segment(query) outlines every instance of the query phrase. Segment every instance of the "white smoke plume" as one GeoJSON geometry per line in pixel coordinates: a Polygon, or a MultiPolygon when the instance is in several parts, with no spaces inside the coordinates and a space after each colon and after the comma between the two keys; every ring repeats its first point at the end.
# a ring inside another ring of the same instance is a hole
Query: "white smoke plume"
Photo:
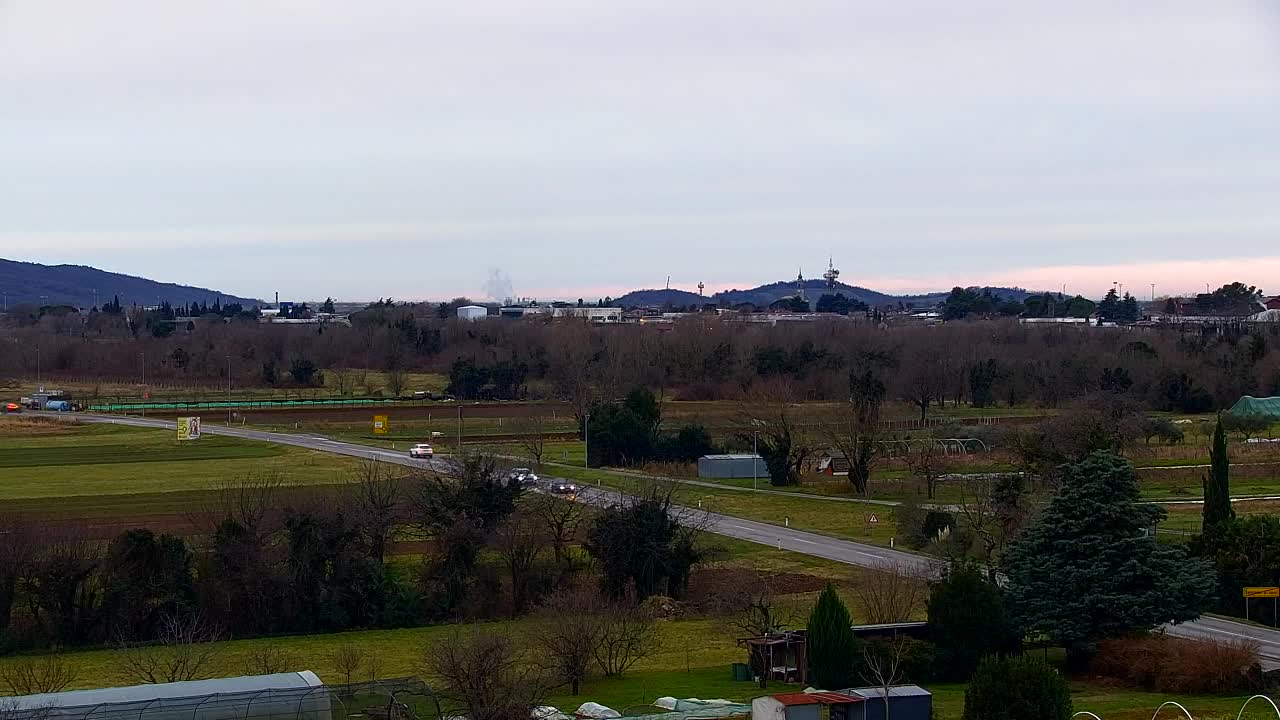
{"type": "Polygon", "coordinates": [[[499,268],[489,268],[487,281],[485,284],[484,289],[488,299],[495,301],[503,302],[514,298],[514,291],[510,277],[499,268]]]}

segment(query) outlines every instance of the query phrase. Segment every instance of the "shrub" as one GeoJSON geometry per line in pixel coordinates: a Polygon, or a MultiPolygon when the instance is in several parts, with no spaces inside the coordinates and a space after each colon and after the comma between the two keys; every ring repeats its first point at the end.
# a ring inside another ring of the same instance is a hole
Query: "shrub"
{"type": "Polygon", "coordinates": [[[1120,680],[1146,690],[1168,693],[1199,694],[1255,691],[1260,688],[1261,678],[1257,645],[1246,641],[1197,641],[1160,635],[1134,636],[1102,641],[1089,669],[1096,674],[1120,680]]]}
{"type": "Polygon", "coordinates": [[[984,656],[1016,653],[1020,645],[1019,635],[1008,620],[999,588],[984,578],[976,567],[971,565],[956,565],[941,579],[932,584],[928,605],[928,619],[931,639],[937,646],[937,677],[960,682],[968,679],[984,656]]]}
{"type": "Polygon", "coordinates": [[[1056,670],[1040,660],[1025,656],[1015,658],[988,657],[980,663],[965,693],[963,720],[1068,720],[1072,714],[1072,703],[1067,683],[1056,670]]]}

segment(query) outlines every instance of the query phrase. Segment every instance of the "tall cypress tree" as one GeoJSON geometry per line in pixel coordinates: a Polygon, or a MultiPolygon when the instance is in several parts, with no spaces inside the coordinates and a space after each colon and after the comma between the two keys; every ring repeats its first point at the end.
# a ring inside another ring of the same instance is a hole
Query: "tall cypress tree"
{"type": "Polygon", "coordinates": [[[852,622],[849,611],[829,582],[822,592],[809,618],[807,629],[807,653],[809,669],[809,681],[819,688],[834,690],[850,687],[853,683],[857,644],[852,629],[852,622]]]}
{"type": "Polygon", "coordinates": [[[1234,519],[1235,515],[1231,504],[1229,482],[1229,462],[1227,451],[1226,437],[1221,416],[1219,414],[1210,451],[1210,474],[1202,478],[1204,499],[1203,508],[1202,532],[1208,533],[1218,529],[1221,525],[1234,519]]]}

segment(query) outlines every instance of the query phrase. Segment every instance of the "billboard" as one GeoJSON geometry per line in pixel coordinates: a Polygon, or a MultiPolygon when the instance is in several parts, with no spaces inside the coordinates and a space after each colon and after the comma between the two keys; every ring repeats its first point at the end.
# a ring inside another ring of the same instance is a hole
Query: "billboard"
{"type": "Polygon", "coordinates": [[[389,427],[388,416],[384,415],[375,415],[373,418],[373,430],[375,434],[387,434],[389,431],[389,427]]]}
{"type": "Polygon", "coordinates": [[[201,434],[200,417],[183,417],[176,420],[177,438],[179,441],[198,440],[201,434]]]}

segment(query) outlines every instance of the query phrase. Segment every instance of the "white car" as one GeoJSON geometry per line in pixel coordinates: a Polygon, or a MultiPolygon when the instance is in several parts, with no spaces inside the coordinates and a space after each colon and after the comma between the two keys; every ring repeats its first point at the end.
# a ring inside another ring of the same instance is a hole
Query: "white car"
{"type": "Polygon", "coordinates": [[[530,468],[513,468],[509,474],[509,478],[517,481],[526,487],[534,485],[538,482],[539,478],[530,468]]]}
{"type": "Polygon", "coordinates": [[[411,458],[420,459],[432,459],[434,452],[432,447],[430,444],[422,443],[417,443],[409,451],[411,458]]]}

